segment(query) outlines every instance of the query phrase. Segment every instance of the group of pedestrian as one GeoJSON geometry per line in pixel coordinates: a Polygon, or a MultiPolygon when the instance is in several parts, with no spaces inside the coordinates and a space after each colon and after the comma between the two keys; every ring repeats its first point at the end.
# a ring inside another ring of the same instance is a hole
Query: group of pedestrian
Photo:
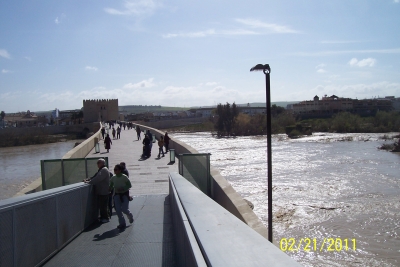
{"type": "Polygon", "coordinates": [[[132,186],[129,178],[129,173],[124,162],[122,162],[114,166],[114,175],[112,175],[106,166],[104,158],[97,161],[98,170],[95,175],[90,178],[84,180],[84,182],[95,186],[95,192],[97,196],[100,216],[100,222],[107,223],[112,215],[112,202],[114,202],[114,207],[118,217],[119,225],[116,227],[121,230],[126,227],[126,221],[123,214],[126,214],[130,223],[132,224],[134,220],[133,215],[129,209],[129,201],[132,199],[129,195],[129,190],[132,186]]]}
{"type": "MultiPolygon", "coordinates": [[[[111,121],[109,124],[112,128],[112,133],[113,139],[111,139],[109,135],[107,129],[107,134],[104,126],[101,130],[102,137],[104,140],[105,149],[109,152],[112,144],[112,140],[120,139],[121,130],[124,126],[124,130],[127,125],[128,126],[128,130],[134,127],[136,131],[137,135],[137,140],[141,140],[141,128],[136,124],[135,128],[132,123],[125,123],[119,125],[116,130],[111,121]]],[[[151,157],[151,153],[153,142],[153,136],[149,129],[147,130],[144,137],[142,142],[143,146],[143,151],[141,157],[143,158],[147,158],[151,157]]],[[[164,136],[160,136],[158,142],[159,150],[158,157],[159,159],[162,153],[163,158],[169,150],[169,144],[170,138],[166,132],[164,136]],[[165,146],[165,152],[163,151],[165,146]]]]}
{"type": "MultiPolygon", "coordinates": [[[[153,137],[152,133],[148,130],[147,131],[144,138],[142,142],[143,146],[143,152],[141,157],[143,158],[147,158],[151,157],[151,153],[153,141],[153,137]]],[[[158,140],[158,142],[159,152],[157,157],[160,159],[161,153],[164,158],[165,154],[169,151],[169,146],[170,136],[169,138],[167,131],[163,137],[162,134],[158,140]],[[165,148],[165,153],[164,150],[164,146],[165,148]]],[[[138,133],[138,141],[139,139],[140,135],[138,133]]]]}

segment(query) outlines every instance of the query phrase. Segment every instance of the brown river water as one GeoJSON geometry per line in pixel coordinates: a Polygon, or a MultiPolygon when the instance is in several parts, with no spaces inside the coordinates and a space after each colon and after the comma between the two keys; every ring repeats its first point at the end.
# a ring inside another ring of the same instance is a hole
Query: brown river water
{"type": "MultiPolygon", "coordinates": [[[[272,139],[273,207],[273,222],[274,244],[304,266],[400,266],[400,154],[376,149],[385,142],[380,138],[384,134],[341,134],[317,133],[312,136],[298,139],[289,139],[284,135],[274,135],[272,139]]],[[[212,137],[210,133],[176,133],[171,135],[196,149],[201,153],[211,153],[211,165],[219,169],[221,173],[242,196],[254,203],[254,211],[267,227],[267,181],[266,136],[253,137],[219,138],[212,137]]]]}
{"type": "Polygon", "coordinates": [[[12,197],[22,189],[41,176],[40,164],[40,160],[49,159],[60,159],[70,150],[74,147],[76,140],[70,140],[70,141],[47,144],[0,148],[0,199],[4,199],[12,197]]]}

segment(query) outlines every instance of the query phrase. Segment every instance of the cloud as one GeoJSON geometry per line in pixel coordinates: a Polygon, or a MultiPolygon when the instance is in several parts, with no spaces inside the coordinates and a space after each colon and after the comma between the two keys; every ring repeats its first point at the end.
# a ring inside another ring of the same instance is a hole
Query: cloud
{"type": "Polygon", "coordinates": [[[104,8],[104,11],[112,15],[120,15],[141,17],[146,16],[152,15],[156,9],[162,7],[162,5],[161,1],[151,0],[137,0],[135,1],[125,1],[125,2],[122,9],[106,8],[104,8]]]}
{"type": "Polygon", "coordinates": [[[169,38],[182,37],[197,38],[204,37],[212,35],[215,35],[216,33],[214,29],[210,29],[208,30],[195,32],[181,33],[171,33],[162,35],[163,38],[169,38]]]}
{"type": "Polygon", "coordinates": [[[366,50],[342,50],[330,51],[310,52],[299,52],[290,54],[290,55],[299,56],[327,56],[343,54],[355,54],[353,53],[362,54],[369,54],[373,53],[380,54],[400,54],[400,48],[396,48],[392,49],[386,49],[366,50]]]}
{"type": "MultiPolygon", "coordinates": [[[[149,105],[159,104],[165,106],[185,106],[212,105],[216,103],[234,102],[243,99],[258,99],[259,97],[252,96],[252,92],[241,92],[221,86],[191,85],[185,86],[167,85],[162,87],[154,82],[153,78],[139,82],[126,84],[119,88],[108,88],[100,86],[85,90],[78,93],[73,93],[72,91],[41,94],[40,100],[48,104],[69,107],[76,107],[76,103],[80,103],[84,99],[119,99],[119,105],[130,105],[134,104],[149,105]],[[157,87],[157,93],[153,90],[146,90],[150,87],[157,87]]],[[[262,89],[260,95],[266,94],[262,89]]]]}
{"type": "Polygon", "coordinates": [[[293,30],[288,27],[280,25],[274,24],[270,24],[264,23],[258,20],[250,19],[236,19],[235,21],[240,23],[245,26],[246,26],[252,29],[244,29],[238,28],[240,29],[220,30],[210,29],[202,31],[192,32],[187,32],[173,33],[163,34],[162,37],[165,38],[172,38],[179,37],[196,38],[220,35],[218,36],[251,35],[258,35],[270,33],[300,33],[297,31],[293,30]],[[257,29],[258,31],[252,30],[257,29]]]}
{"type": "Polygon", "coordinates": [[[63,12],[60,16],[56,17],[56,19],[54,21],[57,25],[61,23],[65,20],[66,16],[63,12]]]}
{"type": "Polygon", "coordinates": [[[209,86],[213,86],[217,85],[217,82],[208,82],[204,85],[209,86]]]}
{"type": "Polygon", "coordinates": [[[27,59],[25,60],[32,61],[31,57],[27,57],[29,56],[23,58],[27,59]]]}
{"type": "Polygon", "coordinates": [[[90,71],[98,71],[98,68],[96,67],[91,66],[87,66],[86,65],[85,70],[90,71]]]}
{"type": "Polygon", "coordinates": [[[341,40],[326,40],[319,42],[322,44],[345,44],[356,43],[360,43],[364,41],[347,40],[349,41],[341,40]]]}
{"type": "Polygon", "coordinates": [[[305,88],[292,93],[286,94],[284,99],[308,100],[312,99],[313,96],[318,95],[320,96],[325,94],[330,95],[336,95],[340,97],[344,97],[348,98],[359,99],[371,98],[375,96],[396,96],[400,90],[400,83],[395,83],[384,81],[368,84],[361,83],[357,84],[348,84],[340,85],[332,83],[331,84],[314,86],[314,88],[305,88]]]}
{"type": "Polygon", "coordinates": [[[400,1],[400,0],[393,0],[394,3],[399,3],[400,1]]]}
{"type": "Polygon", "coordinates": [[[239,29],[235,30],[217,31],[213,29],[209,29],[209,30],[195,32],[179,33],[175,33],[165,34],[161,36],[164,38],[184,37],[191,38],[198,38],[210,36],[220,35],[220,36],[224,35],[228,36],[229,35],[257,35],[262,34],[254,31],[239,29]]]}
{"type": "Polygon", "coordinates": [[[123,88],[125,89],[142,88],[150,88],[155,86],[156,84],[153,82],[154,78],[150,78],[146,80],[144,80],[142,81],[134,84],[130,83],[124,85],[123,88]]]}
{"type": "Polygon", "coordinates": [[[376,59],[370,58],[363,59],[359,61],[357,58],[353,58],[347,63],[351,66],[366,67],[373,67],[375,65],[376,61],[376,59]]]}
{"type": "Polygon", "coordinates": [[[9,59],[11,58],[10,54],[6,51],[8,50],[2,49],[0,49],[0,57],[3,57],[9,59]]]}
{"type": "Polygon", "coordinates": [[[322,63],[318,65],[315,67],[317,69],[317,73],[326,73],[326,70],[323,68],[326,67],[326,64],[322,63]]]}
{"type": "Polygon", "coordinates": [[[46,93],[39,96],[39,100],[44,100],[44,102],[49,103],[49,102],[51,103],[56,102],[56,103],[60,101],[61,102],[65,101],[66,99],[70,99],[74,97],[74,95],[72,92],[68,91],[61,93],[46,93]]]}
{"type": "Polygon", "coordinates": [[[298,31],[294,30],[287,26],[279,25],[277,24],[265,23],[259,20],[253,19],[236,19],[236,21],[247,26],[249,26],[252,28],[260,28],[265,29],[273,33],[301,33],[298,31]]]}
{"type": "Polygon", "coordinates": [[[12,73],[11,72],[10,70],[2,69],[2,74],[12,73]]]}

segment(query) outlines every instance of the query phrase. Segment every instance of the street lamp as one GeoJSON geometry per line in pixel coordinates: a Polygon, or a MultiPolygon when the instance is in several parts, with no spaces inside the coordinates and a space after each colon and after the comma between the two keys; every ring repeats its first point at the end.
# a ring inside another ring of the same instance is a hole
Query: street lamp
{"type": "Polygon", "coordinates": [[[272,221],[272,165],[271,132],[271,110],[270,87],[270,74],[271,70],[269,64],[258,64],[249,70],[251,71],[261,71],[265,74],[266,80],[266,105],[267,127],[267,150],[268,172],[268,239],[271,243],[273,242],[272,221]]]}

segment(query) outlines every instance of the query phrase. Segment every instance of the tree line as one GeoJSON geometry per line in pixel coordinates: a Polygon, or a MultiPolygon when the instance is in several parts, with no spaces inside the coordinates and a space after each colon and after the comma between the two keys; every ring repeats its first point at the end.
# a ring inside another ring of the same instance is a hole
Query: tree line
{"type": "MultiPolygon", "coordinates": [[[[271,130],[273,134],[286,133],[291,137],[293,137],[314,132],[362,133],[373,133],[396,132],[400,131],[400,112],[396,111],[379,111],[373,116],[365,117],[347,112],[342,112],[335,114],[332,118],[328,118],[301,120],[296,115],[282,107],[271,105],[271,130]]],[[[266,134],[266,118],[265,114],[259,114],[251,115],[240,113],[238,108],[234,102],[232,105],[227,102],[226,104],[219,104],[214,111],[214,128],[218,136],[238,136],[261,135],[266,134]]]]}
{"type": "MultiPolygon", "coordinates": [[[[219,103],[214,111],[214,128],[216,131],[218,136],[238,136],[261,135],[266,134],[266,118],[265,114],[258,114],[252,115],[241,113],[234,102],[231,106],[228,102],[224,104],[219,103]]],[[[295,123],[295,117],[286,111],[285,108],[274,105],[271,106],[272,128],[272,133],[276,134],[285,132],[285,127],[295,123]]]]}

